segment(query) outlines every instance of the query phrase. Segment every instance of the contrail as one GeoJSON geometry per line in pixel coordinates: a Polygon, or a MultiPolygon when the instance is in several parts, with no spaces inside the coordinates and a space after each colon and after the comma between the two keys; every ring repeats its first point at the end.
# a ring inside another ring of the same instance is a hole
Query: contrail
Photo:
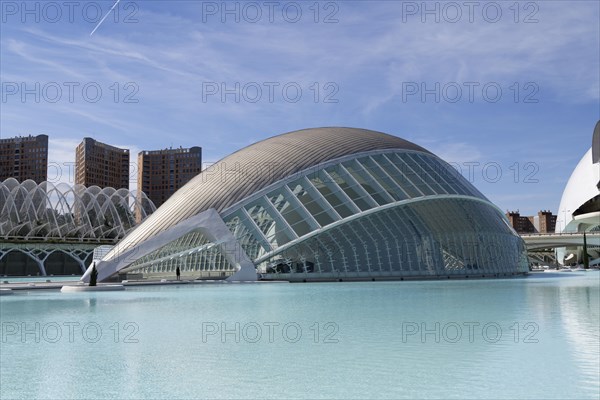
{"type": "Polygon", "coordinates": [[[117,0],[115,3],[107,13],[99,22],[90,34],[91,37],[100,26],[108,16],[118,4],[121,0],[117,0]]]}

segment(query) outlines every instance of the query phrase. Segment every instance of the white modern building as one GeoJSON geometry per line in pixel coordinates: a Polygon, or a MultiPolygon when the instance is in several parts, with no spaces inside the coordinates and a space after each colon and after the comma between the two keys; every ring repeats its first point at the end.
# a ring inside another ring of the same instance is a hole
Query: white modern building
{"type": "MultiPolygon", "coordinates": [[[[557,215],[556,232],[559,233],[600,231],[600,120],[595,127],[591,147],[580,160],[569,179],[563,193],[557,215]]],[[[557,248],[557,262],[571,264],[579,262],[581,257],[581,247],[557,248]]],[[[594,258],[600,257],[600,247],[588,247],[588,253],[594,258]]]]}
{"type": "MultiPolygon", "coordinates": [[[[395,136],[363,129],[345,128],[319,128],[290,132],[258,142],[229,155],[195,177],[127,236],[97,265],[99,280],[115,279],[118,275],[133,274],[150,278],[173,278],[177,267],[185,279],[209,279],[222,278],[232,280],[280,279],[294,281],[347,280],[374,280],[435,277],[493,277],[527,273],[528,267],[524,242],[509,225],[502,212],[448,164],[424,148],[395,136]]],[[[90,269],[82,279],[88,280],[90,269]]]]}

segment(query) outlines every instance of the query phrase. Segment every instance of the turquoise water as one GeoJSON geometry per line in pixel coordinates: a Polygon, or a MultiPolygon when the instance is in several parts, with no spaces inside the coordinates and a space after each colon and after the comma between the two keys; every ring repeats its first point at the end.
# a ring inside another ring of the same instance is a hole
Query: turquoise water
{"type": "Polygon", "coordinates": [[[0,399],[13,398],[178,398],[492,398],[597,399],[600,394],[600,363],[599,310],[600,273],[538,273],[522,279],[367,283],[186,285],[136,288],[124,292],[68,294],[36,291],[0,297],[2,332],[0,355],[0,399]]]}

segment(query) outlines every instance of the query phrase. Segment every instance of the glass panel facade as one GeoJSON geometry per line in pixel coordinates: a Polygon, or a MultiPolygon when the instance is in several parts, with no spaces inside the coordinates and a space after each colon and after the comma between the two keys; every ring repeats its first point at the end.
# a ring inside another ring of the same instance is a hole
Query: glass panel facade
{"type": "Polygon", "coordinates": [[[274,220],[266,210],[260,205],[255,205],[253,206],[246,206],[246,210],[256,225],[262,232],[266,236],[272,231],[275,224],[274,220]]]}
{"type": "Polygon", "coordinates": [[[426,183],[425,179],[426,177],[422,170],[410,159],[409,154],[394,154],[389,156],[395,163],[395,164],[419,190],[419,191],[425,195],[434,195],[435,193],[433,189],[426,183]]]}
{"type": "MultiPolygon", "coordinates": [[[[433,155],[407,151],[386,151],[345,159],[337,164],[324,165],[319,169],[283,182],[255,195],[224,216],[224,221],[241,248],[257,266],[260,272],[276,279],[346,279],[476,275],[504,274],[527,271],[524,243],[506,223],[502,214],[485,200],[483,196],[458,173],[433,155]],[[436,195],[460,195],[472,198],[428,198],[436,195]]],[[[172,273],[177,266],[187,273],[232,273],[233,269],[222,255],[218,245],[211,243],[199,232],[192,232],[136,261],[132,269],[158,275],[172,273]]]]}
{"type": "Polygon", "coordinates": [[[298,211],[284,196],[280,191],[269,194],[269,199],[277,211],[279,212],[289,225],[299,237],[311,232],[311,228],[298,211]]]}
{"type": "Polygon", "coordinates": [[[366,200],[360,194],[357,190],[356,184],[352,182],[348,182],[342,175],[337,166],[333,166],[325,169],[334,181],[345,193],[350,199],[361,211],[365,211],[372,208],[366,200]]]}
{"type": "Polygon", "coordinates": [[[299,180],[289,184],[288,186],[292,192],[305,208],[313,217],[321,227],[328,225],[334,222],[334,220],[329,214],[309,193],[304,187],[302,182],[299,180]]]}
{"type": "Polygon", "coordinates": [[[438,185],[442,187],[445,192],[449,194],[458,194],[457,190],[445,179],[445,173],[441,170],[439,166],[431,161],[435,158],[431,156],[426,156],[419,154],[411,154],[411,155],[433,179],[438,185]]]}
{"type": "Polygon", "coordinates": [[[435,194],[448,194],[448,192],[437,182],[441,179],[434,172],[427,162],[420,158],[415,154],[407,153],[405,159],[412,169],[417,172],[417,173],[429,187],[433,190],[435,194]]]}
{"type": "Polygon", "coordinates": [[[271,246],[276,248],[292,240],[292,238],[283,224],[275,221],[273,217],[261,204],[256,204],[252,206],[246,206],[246,210],[254,222],[262,232],[271,246]]]}
{"type": "Polygon", "coordinates": [[[183,277],[188,279],[207,278],[224,278],[232,274],[235,270],[222,253],[219,246],[211,242],[199,231],[194,231],[185,235],[145,256],[138,259],[127,268],[127,273],[138,273],[156,278],[163,277],[173,277],[178,266],[183,277]]]}
{"type": "Polygon", "coordinates": [[[429,156],[422,156],[427,158],[429,162],[436,171],[439,171],[440,176],[460,195],[473,196],[483,199],[486,197],[480,192],[463,177],[460,172],[448,164],[435,157],[429,156]]]}
{"type": "Polygon", "coordinates": [[[393,160],[393,154],[382,154],[373,156],[373,158],[379,165],[397,184],[408,196],[408,198],[412,198],[419,197],[423,196],[423,193],[419,191],[413,183],[413,182],[409,180],[406,174],[402,173],[398,166],[397,166],[390,160],[393,160]],[[388,158],[389,155],[392,158],[388,158]]]}
{"type": "Polygon", "coordinates": [[[225,222],[227,226],[250,259],[255,259],[270,250],[262,246],[256,236],[249,227],[252,222],[247,220],[245,216],[234,215],[227,218],[225,222]]]}
{"type": "Polygon", "coordinates": [[[346,218],[354,214],[351,210],[345,203],[345,199],[338,192],[338,190],[332,190],[327,184],[329,180],[329,177],[325,177],[324,174],[319,174],[318,172],[308,176],[311,182],[321,194],[342,218],[346,218]]]}
{"type": "Polygon", "coordinates": [[[385,189],[390,196],[396,201],[400,201],[408,198],[407,194],[403,191],[383,169],[378,163],[374,161],[372,157],[366,157],[359,160],[367,172],[378,182],[381,187],[385,189]]]}
{"type": "Polygon", "coordinates": [[[384,205],[390,202],[386,197],[378,191],[376,184],[373,184],[374,180],[364,169],[357,160],[351,160],[353,161],[346,162],[342,164],[346,169],[352,176],[376,202],[380,205],[384,205]]]}
{"type": "Polygon", "coordinates": [[[286,262],[290,265],[311,265],[310,269],[289,268],[285,271],[271,268],[282,258],[278,254],[259,263],[259,271],[292,280],[296,274],[301,274],[301,279],[310,279],[316,271],[321,274],[320,279],[346,279],[371,277],[406,276],[499,276],[528,271],[524,245],[520,237],[504,224],[502,215],[490,205],[475,200],[457,199],[434,199],[402,205],[364,216],[297,244],[293,249],[285,249],[286,262]]]}

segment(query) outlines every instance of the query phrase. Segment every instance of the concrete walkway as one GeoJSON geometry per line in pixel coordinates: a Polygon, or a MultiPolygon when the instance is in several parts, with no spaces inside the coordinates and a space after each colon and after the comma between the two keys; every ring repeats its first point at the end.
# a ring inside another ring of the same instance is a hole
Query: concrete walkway
{"type": "MultiPolygon", "coordinates": [[[[154,286],[183,285],[223,285],[246,284],[288,283],[288,281],[237,281],[215,280],[168,280],[166,281],[127,281],[107,283],[98,283],[98,286],[120,284],[129,287],[154,286]]],[[[60,281],[40,282],[6,283],[0,280],[0,289],[9,289],[22,291],[37,290],[59,290],[66,285],[78,285],[78,281],[60,281]]]]}

